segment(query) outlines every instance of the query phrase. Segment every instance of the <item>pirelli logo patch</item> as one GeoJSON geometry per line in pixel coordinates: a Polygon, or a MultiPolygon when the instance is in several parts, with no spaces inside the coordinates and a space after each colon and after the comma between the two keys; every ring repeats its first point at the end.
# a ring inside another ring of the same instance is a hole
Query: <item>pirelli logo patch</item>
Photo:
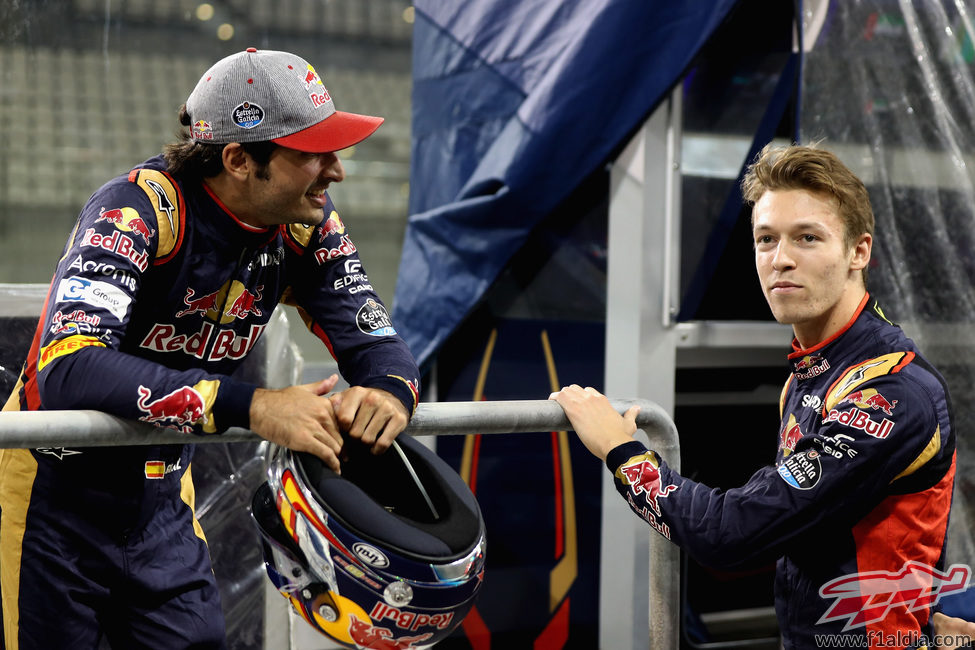
{"type": "Polygon", "coordinates": [[[73,353],[83,348],[93,346],[102,347],[106,347],[104,342],[94,337],[89,336],[75,335],[54,342],[41,349],[38,358],[38,371],[43,370],[44,367],[56,358],[73,353]]]}

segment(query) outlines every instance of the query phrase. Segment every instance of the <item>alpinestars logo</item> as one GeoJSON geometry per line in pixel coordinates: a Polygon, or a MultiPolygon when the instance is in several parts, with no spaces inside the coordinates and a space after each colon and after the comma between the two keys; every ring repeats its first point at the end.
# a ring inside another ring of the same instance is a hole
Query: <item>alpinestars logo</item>
{"type": "Polygon", "coordinates": [[[842,631],[863,627],[885,618],[892,609],[905,606],[908,612],[930,607],[938,602],[942,596],[966,590],[971,572],[971,566],[958,564],[950,565],[947,574],[917,561],[907,561],[899,572],[874,571],[846,575],[824,584],[818,592],[823,599],[835,598],[835,601],[817,622],[819,624],[847,619],[842,631]]]}

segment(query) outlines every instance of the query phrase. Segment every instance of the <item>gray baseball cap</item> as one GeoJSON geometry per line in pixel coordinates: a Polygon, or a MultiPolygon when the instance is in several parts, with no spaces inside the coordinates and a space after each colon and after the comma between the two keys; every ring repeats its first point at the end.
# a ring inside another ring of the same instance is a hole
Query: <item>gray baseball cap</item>
{"type": "Polygon", "coordinates": [[[329,92],[312,66],[300,57],[286,52],[249,48],[218,61],[204,74],[187,100],[186,107],[191,120],[191,135],[194,140],[216,143],[272,141],[282,146],[306,152],[321,153],[341,150],[358,143],[373,133],[384,120],[380,117],[337,111],[329,92]]]}

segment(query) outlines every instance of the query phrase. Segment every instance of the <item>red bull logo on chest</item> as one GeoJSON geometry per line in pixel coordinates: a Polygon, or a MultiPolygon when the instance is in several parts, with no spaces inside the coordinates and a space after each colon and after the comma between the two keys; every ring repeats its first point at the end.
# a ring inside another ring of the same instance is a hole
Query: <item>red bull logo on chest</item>
{"type": "Polygon", "coordinates": [[[887,415],[892,415],[892,412],[898,401],[898,400],[889,401],[880,393],[876,389],[867,388],[851,392],[838,402],[837,406],[848,402],[861,409],[870,409],[874,411],[880,410],[887,415]]]}
{"type": "Polygon", "coordinates": [[[225,284],[216,291],[211,293],[198,293],[193,287],[188,287],[186,295],[183,299],[186,308],[176,313],[175,317],[180,318],[194,314],[201,313],[208,319],[212,321],[218,320],[217,316],[222,306],[222,313],[219,318],[220,324],[226,324],[236,319],[244,319],[251,315],[260,317],[264,313],[257,304],[262,298],[263,285],[256,286],[253,292],[240,282],[236,280],[225,284]]]}
{"type": "Polygon", "coordinates": [[[94,223],[105,221],[112,223],[120,230],[131,233],[142,238],[144,244],[148,246],[151,237],[155,234],[155,230],[148,225],[134,208],[127,207],[108,210],[101,208],[98,219],[96,218],[94,223]]]}

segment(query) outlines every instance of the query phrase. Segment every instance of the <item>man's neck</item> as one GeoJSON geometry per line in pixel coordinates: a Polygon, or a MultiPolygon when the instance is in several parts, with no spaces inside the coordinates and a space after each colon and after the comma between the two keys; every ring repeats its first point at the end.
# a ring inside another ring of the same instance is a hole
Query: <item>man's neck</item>
{"type": "Polygon", "coordinates": [[[818,320],[793,325],[794,335],[801,349],[809,349],[835,336],[849,324],[857,314],[866,293],[866,288],[861,285],[856,288],[846,292],[842,298],[827,312],[818,320]]]}

